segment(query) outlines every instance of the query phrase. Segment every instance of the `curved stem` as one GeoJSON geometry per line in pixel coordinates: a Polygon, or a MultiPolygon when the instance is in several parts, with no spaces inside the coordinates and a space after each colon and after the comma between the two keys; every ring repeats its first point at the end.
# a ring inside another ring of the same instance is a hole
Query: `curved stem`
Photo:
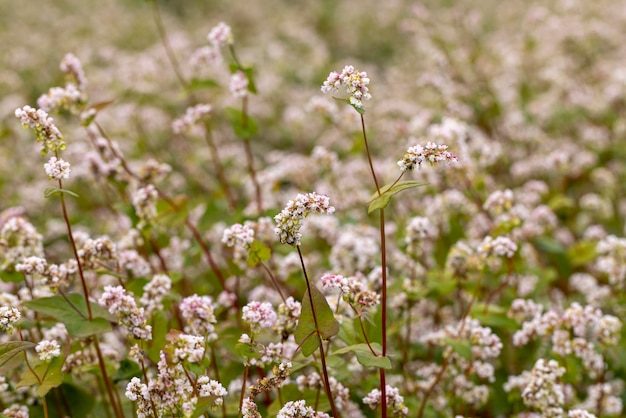
{"type": "Polygon", "coordinates": [[[242,383],[241,392],[239,402],[239,414],[241,414],[244,397],[245,396],[247,377],[248,379],[249,366],[247,363],[244,367],[244,373],[242,383]]]}
{"type": "Polygon", "coordinates": [[[319,342],[319,346],[325,390],[331,407],[332,413],[334,418],[339,418],[340,416],[336,407],[334,399],[332,395],[327,368],[322,338],[319,330],[319,326],[316,312],[314,308],[310,282],[306,270],[302,253],[299,245],[296,246],[300,260],[307,287],[307,292],[314,322],[317,336],[319,342]]]}
{"type": "Polygon", "coordinates": [[[163,23],[158,2],[158,0],[153,0],[153,15],[159,36],[166,52],[168,58],[176,75],[178,81],[184,90],[190,95],[188,83],[182,73],[179,63],[169,42],[163,23]]]}

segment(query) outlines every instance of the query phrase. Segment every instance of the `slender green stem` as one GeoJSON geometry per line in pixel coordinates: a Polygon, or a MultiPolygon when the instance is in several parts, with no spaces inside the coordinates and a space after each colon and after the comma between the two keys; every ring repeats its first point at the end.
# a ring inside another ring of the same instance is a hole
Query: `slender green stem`
{"type": "MultiPolygon", "coordinates": [[[[28,358],[26,351],[23,351],[23,353],[27,367],[32,374],[34,376],[40,386],[42,384],[42,380],[32,367],[28,358]]],[[[48,418],[48,411],[46,399],[45,395],[41,397],[43,406],[44,418],[48,418]]],[[[18,327],[18,333],[21,341],[24,341],[22,333],[20,329],[18,327]]]]}
{"type": "Polygon", "coordinates": [[[158,2],[158,0],[153,0],[153,15],[159,36],[166,52],[168,58],[179,82],[188,95],[190,95],[189,87],[180,67],[179,63],[169,42],[163,23],[158,2]]]}
{"type": "Polygon", "coordinates": [[[332,412],[334,418],[339,418],[340,416],[336,407],[333,395],[332,396],[327,368],[322,338],[320,332],[317,316],[314,306],[313,301],[310,282],[306,270],[302,253],[299,245],[296,245],[306,283],[308,296],[317,336],[319,342],[320,358],[321,356],[323,378],[326,394],[329,400],[332,412]]]}

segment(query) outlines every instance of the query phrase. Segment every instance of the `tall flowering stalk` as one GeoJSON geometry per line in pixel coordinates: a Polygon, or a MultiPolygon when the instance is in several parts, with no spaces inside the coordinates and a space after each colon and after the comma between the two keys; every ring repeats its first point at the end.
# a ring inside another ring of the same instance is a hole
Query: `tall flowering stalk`
{"type": "MultiPolygon", "coordinates": [[[[409,148],[402,160],[397,162],[402,172],[392,184],[384,186],[380,185],[373,163],[368,141],[364,117],[365,111],[362,101],[371,99],[368,86],[370,82],[366,72],[357,70],[352,65],[346,65],[341,72],[331,72],[321,87],[321,91],[325,93],[337,93],[343,86],[348,97],[345,101],[353,107],[360,115],[361,127],[369,167],[376,190],[376,196],[370,200],[369,212],[379,209],[379,225],[380,232],[382,281],[381,314],[382,349],[381,356],[385,357],[387,353],[387,265],[387,259],[384,209],[390,200],[391,196],[402,190],[420,185],[419,183],[409,182],[399,183],[406,171],[412,171],[415,167],[427,162],[433,165],[438,162],[456,162],[456,156],[447,151],[447,145],[439,145],[429,142],[424,146],[418,145],[409,148]]],[[[379,370],[380,378],[380,402],[382,409],[382,416],[387,418],[387,387],[385,370],[382,366],[379,370]]]]}
{"type": "MultiPolygon", "coordinates": [[[[92,311],[88,285],[85,278],[81,261],[70,222],[65,198],[65,194],[75,195],[64,189],[63,179],[68,179],[71,171],[70,164],[60,158],[60,152],[65,149],[65,143],[62,134],[55,124],[53,119],[42,109],[34,109],[28,105],[15,110],[15,115],[21,122],[24,127],[33,129],[37,137],[37,141],[42,143],[42,156],[51,153],[55,155],[43,166],[49,179],[57,182],[59,188],[53,188],[46,190],[46,195],[51,196],[58,195],[61,202],[62,212],[71,246],[76,262],[87,310],[87,319],[92,322],[94,318],[92,311]]],[[[106,370],[104,359],[99,344],[98,339],[95,334],[92,339],[98,358],[99,365],[113,411],[116,417],[123,417],[122,407],[115,396],[111,382],[106,370]]]]}
{"type": "Polygon", "coordinates": [[[330,206],[330,201],[328,197],[324,195],[319,195],[314,192],[306,194],[298,194],[294,200],[290,200],[285,208],[277,215],[273,218],[276,224],[275,232],[281,243],[291,245],[296,247],[300,260],[307,288],[308,301],[311,307],[311,312],[315,328],[315,336],[318,340],[318,344],[322,365],[322,371],[325,391],[330,404],[333,416],[337,418],[340,417],[331,390],[331,386],[326,363],[326,359],[323,345],[322,334],[314,301],[312,287],[306,269],[302,253],[300,248],[302,236],[300,232],[304,220],[310,213],[331,214],[335,211],[334,207],[330,206]]]}

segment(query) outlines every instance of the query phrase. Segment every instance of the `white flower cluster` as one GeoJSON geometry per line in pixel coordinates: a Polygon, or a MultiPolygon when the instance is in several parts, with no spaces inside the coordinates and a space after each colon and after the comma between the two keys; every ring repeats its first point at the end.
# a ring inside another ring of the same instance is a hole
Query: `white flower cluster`
{"type": "Polygon", "coordinates": [[[273,329],[281,335],[293,333],[296,327],[301,314],[301,303],[295,300],[290,296],[284,301],[286,302],[280,304],[277,309],[277,319],[273,329]]]}
{"type": "Polygon", "coordinates": [[[253,333],[258,333],[263,328],[272,328],[275,324],[277,320],[277,316],[270,302],[264,302],[252,301],[242,308],[242,319],[249,324],[253,333]]]}
{"type": "Polygon", "coordinates": [[[168,337],[170,341],[170,345],[173,349],[173,354],[171,360],[175,363],[181,363],[186,361],[190,363],[199,363],[204,357],[205,353],[205,349],[204,345],[205,341],[204,337],[180,333],[176,333],[176,336],[168,337]]]}
{"type": "Polygon", "coordinates": [[[565,401],[564,387],[560,382],[560,378],[565,372],[565,368],[559,366],[559,363],[555,360],[546,360],[542,358],[536,362],[530,374],[528,382],[522,393],[522,397],[525,405],[540,411],[543,417],[549,418],[552,417],[556,418],[562,416],[563,412],[562,407],[565,401]]]}
{"type": "Polygon", "coordinates": [[[87,80],[83,70],[82,65],[79,59],[74,55],[70,53],[67,53],[62,60],[59,67],[62,71],[72,78],[76,85],[79,90],[84,90],[87,84],[87,80]]]}
{"type": "Polygon", "coordinates": [[[198,402],[198,398],[214,398],[212,406],[216,407],[223,404],[223,397],[227,395],[225,388],[218,382],[210,379],[206,376],[199,376],[193,385],[188,377],[188,372],[183,369],[181,364],[170,364],[162,350],[157,366],[158,372],[155,378],[150,378],[146,384],[136,377],[132,378],[126,388],[125,396],[130,400],[136,403],[136,413],[138,418],[146,418],[170,416],[182,416],[187,417],[192,416],[198,402]]]}
{"type": "Polygon", "coordinates": [[[66,85],[66,87],[51,87],[47,93],[40,96],[37,100],[37,106],[47,112],[51,112],[59,108],[67,109],[71,111],[75,108],[77,104],[80,104],[83,98],[83,93],[72,83],[66,85]]]}
{"type": "Polygon", "coordinates": [[[397,164],[402,172],[414,170],[416,166],[421,166],[422,163],[427,162],[432,166],[440,162],[454,163],[458,161],[458,158],[447,150],[448,146],[443,144],[439,145],[430,141],[424,146],[418,144],[409,148],[401,160],[398,161],[397,164]]]}
{"type": "Polygon", "coordinates": [[[163,310],[163,298],[168,295],[171,289],[171,279],[166,274],[157,274],[152,277],[154,278],[144,286],[144,292],[140,300],[140,304],[145,308],[146,315],[150,316],[154,311],[163,310]]]}
{"type": "Polygon", "coordinates": [[[344,67],[341,73],[331,72],[326,80],[321,87],[321,91],[325,93],[329,92],[334,93],[339,91],[340,87],[344,86],[348,91],[350,104],[359,109],[363,108],[363,100],[371,100],[371,95],[367,86],[370,82],[366,72],[357,71],[351,64],[344,67]]]}
{"type": "Polygon", "coordinates": [[[261,414],[258,412],[258,408],[254,400],[250,397],[245,397],[242,403],[241,411],[243,418],[262,418],[261,414]]]}
{"type": "Polygon", "coordinates": [[[42,148],[41,152],[43,156],[49,152],[53,152],[65,150],[65,143],[61,133],[54,123],[53,118],[49,117],[47,112],[41,109],[35,109],[27,105],[22,108],[15,109],[15,115],[21,122],[24,127],[29,127],[35,131],[38,142],[42,142],[42,148]]]}
{"type": "Polygon", "coordinates": [[[137,227],[140,229],[151,224],[154,219],[156,218],[157,212],[156,204],[158,199],[158,193],[154,185],[150,184],[135,191],[132,196],[132,203],[139,220],[137,227]]]}
{"type": "Polygon", "coordinates": [[[0,331],[6,332],[12,334],[14,327],[14,323],[18,321],[21,317],[21,313],[17,308],[11,307],[2,306],[0,309],[0,331]]]}
{"type": "Polygon", "coordinates": [[[486,236],[479,246],[479,253],[487,257],[491,256],[511,258],[513,257],[518,248],[516,243],[512,241],[509,237],[501,236],[494,238],[490,236],[486,236]]]}
{"type": "Polygon", "coordinates": [[[596,267],[602,272],[608,275],[610,284],[617,286],[622,286],[626,281],[626,238],[620,238],[614,235],[608,235],[597,244],[596,250],[599,256],[596,263],[596,267]]]}
{"type": "Polygon", "coordinates": [[[342,294],[343,299],[350,303],[353,307],[357,306],[363,309],[372,308],[380,302],[380,295],[369,289],[364,277],[360,275],[347,277],[326,273],[321,278],[323,288],[327,289],[334,288],[339,289],[342,294]]]}
{"type": "Polygon", "coordinates": [[[319,195],[314,192],[306,194],[298,194],[294,200],[290,200],[285,208],[277,215],[273,218],[276,223],[275,234],[279,236],[280,242],[296,246],[300,245],[302,237],[300,231],[304,220],[310,213],[321,213],[332,214],[336,208],[330,206],[330,199],[324,195],[319,195]]]}
{"type": "Polygon", "coordinates": [[[121,286],[105,286],[104,291],[97,303],[108,309],[109,312],[117,317],[119,324],[128,329],[135,338],[143,340],[152,340],[152,327],[147,324],[143,308],[138,308],[135,299],[121,286]]]}
{"type": "Polygon", "coordinates": [[[582,410],[596,410],[600,408],[603,414],[607,416],[622,416],[623,406],[623,402],[621,396],[624,389],[624,383],[620,380],[615,380],[611,382],[600,383],[588,386],[587,389],[587,398],[576,407],[582,410]]]}
{"type": "Polygon", "coordinates": [[[54,358],[60,356],[61,352],[60,351],[60,346],[56,340],[42,340],[36,345],[35,349],[41,361],[49,362],[54,358]]]}
{"type": "Polygon", "coordinates": [[[44,164],[44,169],[47,175],[49,180],[55,180],[68,179],[70,175],[71,171],[70,163],[67,162],[62,159],[58,159],[55,157],[51,157],[49,161],[44,164]]]}
{"type": "Polygon", "coordinates": [[[255,236],[255,232],[248,222],[243,225],[238,223],[234,224],[230,227],[225,229],[223,233],[221,242],[228,247],[233,248],[233,259],[240,266],[245,267],[245,263],[247,258],[247,252],[254,240],[255,236]]]}
{"type": "Polygon", "coordinates": [[[513,193],[509,188],[504,190],[497,190],[491,193],[486,200],[483,205],[483,209],[489,212],[492,216],[496,216],[501,214],[506,211],[510,210],[513,205],[514,199],[513,193]]]}
{"type": "Polygon", "coordinates": [[[175,134],[180,134],[185,132],[189,130],[196,125],[201,121],[205,119],[212,113],[213,109],[211,105],[207,104],[199,104],[187,108],[185,114],[179,118],[175,119],[172,123],[172,129],[175,134]]]}
{"type": "Polygon", "coordinates": [[[9,407],[3,410],[2,413],[5,416],[9,418],[29,418],[29,411],[27,406],[18,404],[14,404],[9,407]]]}
{"type": "Polygon", "coordinates": [[[198,392],[198,396],[202,398],[215,397],[213,405],[218,406],[222,405],[224,398],[228,393],[221,383],[206,376],[200,376],[197,380],[198,392]]]}
{"type": "Polygon", "coordinates": [[[533,338],[550,336],[552,344],[552,351],[557,354],[563,356],[572,354],[580,359],[591,377],[595,377],[604,372],[605,364],[603,356],[596,348],[596,344],[603,346],[613,346],[618,343],[621,333],[622,323],[618,318],[611,315],[602,315],[600,310],[589,305],[583,307],[575,302],[563,312],[552,310],[542,313],[543,308],[533,302],[521,302],[515,299],[508,315],[519,320],[525,317],[529,318],[522,325],[522,329],[513,334],[513,344],[517,346],[525,345],[533,338]]]}
{"type": "MultiPolygon", "coordinates": [[[[394,418],[395,417],[404,417],[408,416],[409,410],[404,403],[404,397],[399,394],[399,390],[389,385],[386,385],[386,391],[387,405],[392,408],[394,418]]],[[[372,409],[376,409],[381,403],[381,399],[382,395],[380,389],[376,388],[371,391],[361,400],[372,409]]]]}
{"type": "Polygon", "coordinates": [[[311,407],[306,405],[305,400],[301,400],[297,401],[290,401],[285,404],[279,411],[276,418],[331,418],[328,414],[321,412],[316,411],[311,407]]]}

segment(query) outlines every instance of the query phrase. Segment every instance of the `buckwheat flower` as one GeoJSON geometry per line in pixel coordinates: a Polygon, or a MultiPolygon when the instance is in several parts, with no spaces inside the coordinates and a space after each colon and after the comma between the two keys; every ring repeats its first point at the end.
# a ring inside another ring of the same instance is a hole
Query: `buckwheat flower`
{"type": "Polygon", "coordinates": [[[274,329],[284,337],[294,332],[301,314],[301,303],[295,300],[291,296],[278,306],[277,313],[277,320],[274,329]]]}
{"type": "Polygon", "coordinates": [[[15,270],[26,275],[31,276],[36,273],[40,275],[44,274],[48,266],[47,264],[47,260],[40,257],[32,256],[24,259],[19,263],[15,265],[15,270]]]}
{"type": "Polygon", "coordinates": [[[80,60],[74,55],[70,53],[67,53],[62,60],[60,64],[60,69],[65,73],[71,77],[76,84],[79,90],[84,90],[86,86],[87,82],[80,60]]]}
{"type": "Polygon", "coordinates": [[[176,363],[186,362],[193,363],[201,362],[205,354],[205,349],[204,345],[205,341],[204,337],[180,333],[177,333],[175,336],[169,337],[171,346],[173,347],[172,361],[176,363]]]}
{"type": "Polygon", "coordinates": [[[137,173],[142,182],[149,183],[155,183],[161,180],[167,176],[172,170],[171,166],[165,163],[161,163],[156,160],[151,158],[146,161],[138,168],[137,173]]]}
{"type": "Polygon", "coordinates": [[[300,245],[302,237],[300,231],[304,219],[311,213],[322,213],[331,214],[335,211],[334,207],[330,206],[330,199],[324,195],[319,195],[314,192],[306,194],[298,194],[294,200],[290,200],[285,208],[277,215],[273,218],[276,224],[275,234],[279,236],[280,242],[296,246],[300,245]]]}
{"type": "Polygon", "coordinates": [[[242,98],[247,96],[248,92],[249,81],[246,75],[241,71],[237,71],[231,75],[230,82],[230,91],[232,95],[236,98],[242,98]]]}
{"type": "Polygon", "coordinates": [[[485,256],[500,256],[508,258],[512,258],[517,250],[518,249],[517,245],[511,239],[507,237],[501,236],[496,237],[495,239],[490,236],[486,236],[483,240],[479,247],[479,253],[485,256]]]}
{"type": "Polygon", "coordinates": [[[367,86],[370,82],[366,72],[360,72],[350,65],[344,67],[341,73],[331,72],[328,77],[321,87],[321,91],[325,93],[329,92],[334,93],[339,91],[340,87],[345,87],[349,96],[349,103],[358,109],[362,109],[363,105],[362,101],[371,99],[371,95],[367,86]]]}
{"type": "Polygon", "coordinates": [[[483,204],[483,208],[493,215],[499,215],[506,211],[510,210],[513,205],[513,198],[514,200],[513,192],[509,189],[503,190],[505,191],[499,190],[492,192],[483,204]]]}
{"type": "Polygon", "coordinates": [[[157,274],[152,277],[154,278],[144,286],[144,292],[140,300],[140,304],[145,308],[146,315],[150,316],[154,311],[163,310],[163,298],[170,293],[171,287],[171,280],[167,275],[161,274],[157,274]]]}
{"type": "MultiPolygon", "coordinates": [[[[399,390],[389,385],[386,385],[386,391],[387,405],[393,409],[393,417],[404,417],[408,416],[409,410],[404,404],[404,398],[399,394],[399,390]]],[[[367,405],[374,410],[381,404],[381,397],[382,395],[380,390],[376,388],[371,391],[363,400],[363,403],[367,405]]]]}
{"type": "Polygon", "coordinates": [[[138,308],[134,298],[121,286],[105,286],[104,291],[98,302],[102,306],[108,309],[109,312],[117,317],[119,324],[129,330],[134,338],[144,340],[152,340],[152,327],[147,324],[143,308],[138,308]]]}
{"type": "Polygon", "coordinates": [[[28,407],[24,405],[13,404],[10,407],[3,410],[2,414],[8,418],[29,418],[29,414],[28,407]]]}
{"type": "Polygon", "coordinates": [[[190,130],[194,126],[196,126],[200,122],[208,117],[212,113],[213,109],[211,105],[207,104],[199,104],[192,107],[188,107],[184,115],[177,119],[172,122],[172,129],[175,134],[180,134],[190,130]]]}
{"type": "Polygon", "coordinates": [[[22,124],[25,128],[29,127],[34,130],[38,141],[42,143],[41,155],[45,155],[49,152],[61,151],[65,149],[65,143],[61,133],[54,123],[54,121],[43,109],[35,109],[27,105],[22,108],[16,109],[15,116],[20,119],[22,124]]]}
{"type": "Polygon", "coordinates": [[[210,31],[207,38],[210,43],[216,47],[220,47],[234,44],[234,39],[232,33],[231,27],[224,22],[220,22],[214,27],[210,31]]]}
{"type": "Polygon", "coordinates": [[[253,242],[255,235],[255,231],[248,225],[242,225],[237,223],[228,228],[225,229],[222,236],[222,243],[228,247],[233,248],[233,260],[244,267],[247,259],[248,250],[253,242]]]}
{"type": "Polygon", "coordinates": [[[204,46],[197,49],[192,53],[189,59],[189,63],[192,69],[198,71],[203,68],[210,65],[218,63],[222,61],[222,55],[219,48],[213,45],[208,46],[204,46]]]}
{"type": "Polygon", "coordinates": [[[198,396],[202,398],[203,397],[214,397],[213,406],[219,406],[223,404],[224,398],[228,393],[221,383],[206,376],[201,376],[197,379],[196,383],[198,390],[198,396]]]}
{"type": "Polygon", "coordinates": [[[110,261],[115,261],[117,258],[117,251],[116,246],[106,235],[95,239],[88,238],[84,243],[82,248],[77,252],[83,268],[96,268],[110,261]]]}
{"type": "Polygon", "coordinates": [[[156,204],[158,199],[158,193],[153,185],[151,183],[145,187],[140,188],[136,190],[132,197],[132,203],[139,220],[137,227],[140,229],[152,223],[152,221],[156,218],[157,212],[156,204]]]}
{"type": "Polygon", "coordinates": [[[243,418],[262,418],[261,414],[258,412],[258,408],[254,400],[250,397],[245,397],[242,403],[241,411],[243,418]]]}
{"type": "Polygon", "coordinates": [[[72,112],[76,111],[78,109],[79,105],[83,103],[83,97],[81,92],[75,85],[70,83],[63,88],[61,87],[51,87],[47,93],[40,96],[37,100],[37,106],[41,109],[47,112],[51,112],[59,108],[68,110],[72,112]]]}
{"type": "Polygon", "coordinates": [[[70,164],[62,159],[58,159],[55,157],[51,157],[49,161],[45,165],[44,163],[44,168],[49,180],[55,180],[68,179],[70,175],[71,171],[70,164]]]}
{"type": "Polygon", "coordinates": [[[595,331],[598,337],[598,341],[602,344],[608,346],[613,346],[617,344],[621,336],[622,323],[617,317],[610,315],[604,315],[597,321],[595,331]]]}
{"type": "Polygon", "coordinates": [[[252,301],[242,308],[242,319],[249,324],[253,333],[258,333],[263,328],[272,328],[276,322],[277,316],[272,306],[269,302],[264,302],[252,301]]]}
{"type": "Polygon", "coordinates": [[[218,337],[214,333],[214,325],[217,321],[214,312],[213,298],[206,296],[199,296],[195,294],[182,300],[179,305],[179,309],[182,317],[186,323],[184,331],[195,335],[205,335],[210,342],[218,337]]]}
{"type": "Polygon", "coordinates": [[[21,317],[21,313],[17,308],[11,307],[2,306],[0,309],[0,331],[3,331],[9,334],[13,333],[14,326],[13,324],[18,321],[21,317]]]}
{"type": "Polygon", "coordinates": [[[290,401],[285,404],[279,411],[276,418],[331,418],[328,414],[322,412],[316,411],[310,406],[306,406],[306,403],[303,399],[298,401],[290,401]]]}
{"type": "Polygon", "coordinates": [[[528,383],[522,393],[523,402],[528,406],[536,409],[546,416],[558,416],[559,409],[563,413],[561,408],[565,401],[564,385],[560,383],[560,379],[565,373],[565,368],[559,366],[557,360],[546,360],[542,358],[537,361],[531,372],[528,383]]]}
{"type": "Polygon", "coordinates": [[[588,411],[580,409],[576,409],[574,410],[570,410],[568,413],[568,418],[595,418],[597,417],[593,414],[588,412],[588,411]]]}
{"type": "Polygon", "coordinates": [[[458,158],[447,150],[449,146],[445,145],[439,145],[433,142],[427,142],[425,146],[419,145],[413,146],[407,149],[407,151],[402,160],[398,160],[397,164],[402,172],[414,170],[416,166],[421,166],[422,162],[427,162],[432,166],[439,162],[456,163],[458,158]]]}
{"type": "Polygon", "coordinates": [[[42,340],[36,345],[35,349],[41,361],[49,362],[54,358],[60,356],[61,352],[60,351],[60,346],[56,340],[42,340]]]}

